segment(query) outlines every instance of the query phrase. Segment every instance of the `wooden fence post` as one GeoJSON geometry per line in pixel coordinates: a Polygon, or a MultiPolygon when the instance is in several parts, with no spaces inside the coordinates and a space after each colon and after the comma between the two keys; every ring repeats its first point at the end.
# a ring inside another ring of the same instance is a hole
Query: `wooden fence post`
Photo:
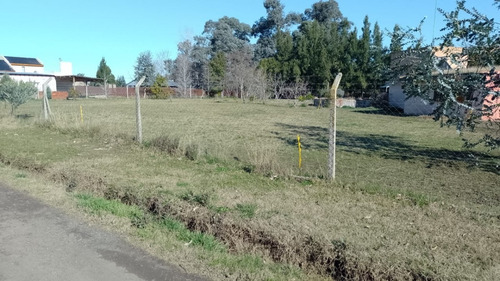
{"type": "Polygon", "coordinates": [[[330,111],[329,134],[329,147],[328,170],[328,179],[332,181],[335,179],[335,172],[336,152],[335,154],[336,148],[336,111],[337,91],[340,81],[342,77],[342,73],[338,73],[332,85],[330,92],[330,111]]]}
{"type": "Polygon", "coordinates": [[[135,87],[136,99],[136,120],[137,130],[137,134],[136,138],[139,143],[142,143],[142,125],[140,107],[140,87],[141,85],[144,81],[146,77],[144,75],[138,82],[135,87]]]}

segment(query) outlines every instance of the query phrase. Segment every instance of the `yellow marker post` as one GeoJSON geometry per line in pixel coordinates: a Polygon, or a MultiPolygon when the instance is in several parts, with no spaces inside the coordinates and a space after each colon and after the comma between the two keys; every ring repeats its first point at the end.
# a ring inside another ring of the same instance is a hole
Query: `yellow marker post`
{"type": "Polygon", "coordinates": [[[299,170],[302,166],[302,160],[301,151],[302,151],[300,139],[300,135],[297,135],[298,144],[299,160],[299,170]]]}
{"type": "Polygon", "coordinates": [[[81,116],[80,120],[81,118],[81,123],[83,123],[83,108],[81,104],[80,107],[80,118],[81,116]]]}

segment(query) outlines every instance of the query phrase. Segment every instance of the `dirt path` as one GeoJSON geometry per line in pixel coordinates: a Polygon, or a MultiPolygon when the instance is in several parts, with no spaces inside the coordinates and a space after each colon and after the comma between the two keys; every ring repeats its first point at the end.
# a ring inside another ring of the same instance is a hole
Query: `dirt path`
{"type": "Polygon", "coordinates": [[[166,264],[142,251],[135,248],[113,234],[93,228],[37,201],[0,183],[0,280],[4,281],[43,280],[111,280],[204,280],[201,278],[187,274],[176,267],[166,264]]]}

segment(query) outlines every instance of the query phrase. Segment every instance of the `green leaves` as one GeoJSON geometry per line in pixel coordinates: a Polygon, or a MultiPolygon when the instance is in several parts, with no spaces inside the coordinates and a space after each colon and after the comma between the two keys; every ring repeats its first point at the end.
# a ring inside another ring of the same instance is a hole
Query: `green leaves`
{"type": "Polygon", "coordinates": [[[11,114],[13,115],[16,108],[25,103],[31,98],[35,96],[37,92],[37,88],[34,83],[21,81],[17,82],[11,79],[8,75],[4,75],[0,81],[0,101],[2,100],[8,102],[11,106],[11,114]]]}
{"type": "Polygon", "coordinates": [[[101,60],[96,73],[96,77],[102,79],[105,84],[115,84],[115,78],[110,68],[107,64],[105,59],[104,56],[101,60]]]}

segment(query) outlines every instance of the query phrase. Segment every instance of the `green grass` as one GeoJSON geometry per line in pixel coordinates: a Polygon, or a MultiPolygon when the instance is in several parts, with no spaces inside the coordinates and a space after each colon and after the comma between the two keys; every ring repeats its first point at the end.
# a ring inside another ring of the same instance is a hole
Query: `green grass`
{"type": "Polygon", "coordinates": [[[257,208],[258,207],[254,204],[237,204],[235,209],[239,212],[241,217],[246,218],[253,218],[255,215],[257,208]]]}
{"type": "Polygon", "coordinates": [[[143,217],[144,215],[142,210],[135,206],[131,206],[123,204],[116,200],[108,200],[104,198],[95,197],[91,195],[87,194],[76,194],[75,197],[77,201],[78,206],[85,208],[88,212],[97,214],[101,214],[103,212],[107,212],[119,217],[128,218],[132,218],[143,217]]]}
{"type": "MultiPolygon", "coordinates": [[[[338,109],[337,178],[333,184],[325,181],[328,139],[328,110],[309,107],[289,107],[287,101],[270,101],[266,104],[252,103],[243,104],[234,100],[202,100],[142,101],[144,134],[148,147],[132,143],[135,132],[134,101],[130,100],[103,100],[50,101],[56,118],[52,125],[37,125],[40,105],[36,100],[20,107],[18,113],[32,118],[17,120],[0,114],[0,159],[2,163],[30,172],[64,184],[72,191],[101,197],[113,185],[120,196],[128,193],[136,202],[146,202],[151,198],[184,202],[193,205],[186,210],[202,209],[233,221],[235,225],[255,227],[255,232],[271,233],[289,246],[300,238],[311,237],[321,245],[331,245],[331,241],[341,241],[353,270],[365,267],[378,274],[390,272],[403,279],[405,269],[418,274],[426,274],[438,280],[488,280],[497,275],[500,261],[500,225],[498,219],[500,213],[498,152],[488,153],[484,149],[464,150],[460,138],[452,128],[439,128],[439,124],[427,118],[384,115],[375,109],[338,109]],[[296,135],[301,135],[303,168],[298,170],[296,135]],[[86,108],[84,124],[79,121],[79,104],[86,108]]],[[[130,218],[147,239],[156,239],[148,218],[138,213],[134,215],[107,202],[93,202],[87,209],[104,209],[130,218]]],[[[174,238],[209,252],[213,244],[195,232],[188,234],[162,226],[160,230],[175,233],[174,238]]],[[[222,263],[227,265],[258,262],[239,257],[222,263]]],[[[252,272],[253,279],[266,279],[252,272]]],[[[214,265],[221,266],[217,259],[211,259],[214,265]]]]}

